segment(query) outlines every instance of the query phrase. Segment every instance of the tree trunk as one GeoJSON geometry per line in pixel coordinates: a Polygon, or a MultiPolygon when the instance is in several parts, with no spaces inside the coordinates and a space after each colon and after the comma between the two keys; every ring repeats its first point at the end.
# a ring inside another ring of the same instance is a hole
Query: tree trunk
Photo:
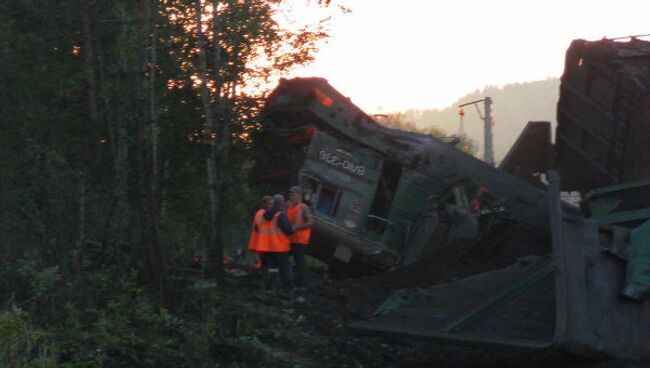
{"type": "Polygon", "coordinates": [[[102,54],[101,43],[96,44],[99,82],[99,92],[102,109],[105,117],[106,127],[108,134],[109,145],[111,154],[110,158],[113,170],[111,200],[104,212],[104,221],[102,239],[101,243],[108,244],[111,237],[112,231],[113,218],[116,212],[118,200],[117,191],[118,178],[117,173],[118,141],[118,128],[117,117],[119,114],[119,110],[111,100],[107,86],[106,67],[102,54]]]}
{"type": "MultiPolygon", "coordinates": [[[[201,19],[202,11],[201,0],[196,0],[195,6],[197,31],[198,51],[198,71],[201,82],[200,93],[203,106],[205,121],[206,141],[208,145],[206,161],[206,168],[208,180],[209,206],[211,226],[208,254],[209,258],[207,272],[218,279],[223,278],[223,232],[222,203],[221,196],[223,185],[223,169],[220,157],[220,148],[230,137],[217,136],[217,117],[215,105],[219,103],[220,96],[218,90],[214,95],[216,102],[212,104],[210,91],[207,87],[208,79],[207,50],[205,36],[202,30],[202,23],[201,19]]],[[[219,70],[217,66],[213,66],[213,75],[217,75],[219,70]]]]}
{"type": "Polygon", "coordinates": [[[223,183],[221,172],[223,171],[220,162],[216,145],[209,146],[208,156],[206,160],[208,179],[211,224],[210,231],[210,241],[208,251],[208,255],[209,263],[206,271],[209,275],[220,279],[224,276],[223,271],[223,217],[221,208],[221,190],[223,183]]]}
{"type": "Polygon", "coordinates": [[[97,91],[95,73],[95,64],[91,31],[89,9],[86,9],[83,16],[84,48],[84,72],[86,79],[88,90],[88,100],[91,120],[93,127],[95,142],[93,143],[97,144],[100,136],[100,127],[97,100],[97,91]]]}
{"type": "Polygon", "coordinates": [[[151,188],[153,201],[152,203],[153,207],[154,223],[154,229],[158,234],[162,217],[162,197],[161,186],[162,175],[160,167],[159,136],[160,129],[157,115],[157,108],[155,90],[156,92],[157,54],[157,25],[156,21],[158,1],[153,0],[153,13],[150,9],[149,14],[150,20],[152,12],[154,21],[150,21],[151,27],[150,68],[149,72],[150,76],[149,83],[149,112],[150,124],[152,164],[152,184],[151,188]]]}
{"type": "Polygon", "coordinates": [[[143,103],[138,110],[141,114],[138,122],[137,137],[138,143],[136,147],[138,154],[137,158],[139,191],[138,204],[141,223],[141,241],[142,248],[140,254],[145,257],[149,280],[159,293],[160,298],[163,294],[163,284],[164,264],[160,242],[160,229],[159,180],[157,131],[155,99],[155,73],[156,69],[155,44],[155,38],[152,34],[155,27],[152,15],[156,10],[152,8],[151,0],[142,0],[141,5],[144,14],[142,28],[143,32],[142,43],[142,71],[139,76],[136,88],[140,91],[143,103]],[[144,77],[148,73],[149,77],[146,81],[144,77]]]}
{"type": "MultiPolygon", "coordinates": [[[[129,128],[128,107],[129,97],[126,92],[117,96],[117,105],[115,121],[115,131],[116,135],[115,152],[113,164],[113,174],[114,186],[113,191],[114,201],[111,219],[112,224],[114,219],[119,225],[118,230],[124,228],[124,224],[128,222],[127,216],[129,215],[128,191],[129,173],[128,163],[129,155],[129,128]]],[[[130,79],[126,56],[122,55],[120,59],[119,78],[119,83],[127,89],[127,84],[130,79]]],[[[122,27],[126,28],[128,23],[128,17],[124,10],[121,15],[121,21],[122,27]]],[[[123,239],[123,234],[117,234],[118,241],[123,239]]],[[[108,231],[114,231],[110,226],[108,231]]],[[[126,48],[130,45],[121,45],[126,48]]],[[[126,29],[121,32],[127,33],[126,29]]]]}
{"type": "Polygon", "coordinates": [[[86,237],[86,195],[87,191],[86,184],[86,178],[85,174],[81,173],[78,175],[79,185],[78,212],[78,233],[73,257],[75,276],[78,280],[81,277],[82,273],[83,245],[86,237]]]}
{"type": "MultiPolygon", "coordinates": [[[[95,72],[95,60],[92,34],[90,20],[90,5],[88,5],[84,12],[82,21],[84,41],[84,71],[88,92],[87,99],[88,97],[89,114],[93,130],[93,141],[91,146],[95,148],[95,155],[93,164],[94,170],[98,171],[101,159],[99,144],[101,128],[98,105],[97,94],[97,84],[95,72]]],[[[79,180],[78,217],[78,235],[73,258],[75,275],[78,280],[82,275],[82,270],[83,248],[86,236],[86,206],[87,178],[85,173],[82,172],[77,175],[79,180]]]]}

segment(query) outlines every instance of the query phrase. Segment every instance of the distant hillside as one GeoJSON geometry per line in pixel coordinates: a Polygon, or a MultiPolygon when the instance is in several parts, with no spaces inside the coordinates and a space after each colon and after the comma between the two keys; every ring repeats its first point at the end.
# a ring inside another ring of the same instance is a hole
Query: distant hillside
{"type": "MultiPolygon", "coordinates": [[[[444,109],[420,110],[409,110],[404,113],[405,118],[415,123],[417,127],[424,128],[434,125],[447,131],[448,134],[457,134],[459,125],[458,104],[480,99],[489,95],[493,100],[493,116],[495,121],[494,132],[494,143],[495,157],[498,162],[504,157],[528,121],[550,121],[555,129],[556,119],[556,106],[559,95],[559,78],[550,78],[545,80],[522,83],[509,84],[502,87],[488,86],[481,91],[476,91],[460,98],[449,107],[444,109]]],[[[482,156],[483,148],[483,126],[474,106],[465,107],[464,130],[468,137],[476,141],[479,147],[479,156],[482,156]]]]}

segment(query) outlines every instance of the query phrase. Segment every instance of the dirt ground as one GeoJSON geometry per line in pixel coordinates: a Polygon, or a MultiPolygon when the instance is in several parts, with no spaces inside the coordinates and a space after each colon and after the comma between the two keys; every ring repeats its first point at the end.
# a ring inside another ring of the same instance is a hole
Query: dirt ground
{"type": "MultiPolygon", "coordinates": [[[[230,287],[237,288],[238,297],[275,316],[272,323],[259,338],[264,345],[270,347],[270,354],[277,358],[258,366],[329,367],[544,367],[643,367],[642,363],[588,359],[554,350],[541,351],[488,347],[476,347],[361,335],[347,327],[350,322],[365,320],[381,301],[396,289],[418,285],[424,282],[421,276],[426,273],[420,270],[401,271],[355,279],[331,280],[323,270],[311,270],[311,288],[305,293],[271,293],[262,291],[263,274],[252,274],[231,281],[230,287]]],[[[447,273],[452,275],[457,268],[450,264],[447,273]]],[[[445,270],[437,270],[443,275],[445,270]]]]}
{"type": "Polygon", "coordinates": [[[489,347],[474,347],[360,335],[347,327],[348,323],[366,319],[382,298],[390,292],[387,288],[378,288],[367,279],[347,280],[332,280],[322,273],[312,271],[312,286],[308,292],[291,294],[263,292],[260,286],[263,282],[261,275],[252,275],[241,278],[231,285],[238,287],[238,297],[278,317],[268,327],[268,332],[260,337],[260,341],[271,349],[270,353],[277,359],[269,361],[268,366],[313,367],[525,367],[590,367],[599,362],[565,354],[558,351],[530,351],[489,347]]]}

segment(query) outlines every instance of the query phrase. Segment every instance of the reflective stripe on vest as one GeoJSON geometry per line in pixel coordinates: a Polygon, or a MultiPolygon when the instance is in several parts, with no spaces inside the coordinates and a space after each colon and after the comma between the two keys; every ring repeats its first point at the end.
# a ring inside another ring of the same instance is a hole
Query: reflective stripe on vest
{"type": "MultiPolygon", "coordinates": [[[[287,210],[287,215],[292,224],[294,228],[304,223],[304,212],[306,205],[302,203],[293,206],[289,206],[287,210]]],[[[304,228],[294,232],[294,234],[289,237],[291,243],[298,244],[308,244],[310,240],[311,233],[311,229],[309,226],[308,228],[304,228]]]]}
{"type": "Polygon", "coordinates": [[[261,215],[257,223],[257,243],[256,250],[260,252],[288,252],[290,249],[289,237],[278,227],[278,219],[281,213],[277,212],[271,221],[267,220],[261,215]]]}
{"type": "Polygon", "coordinates": [[[250,234],[248,247],[249,251],[253,252],[257,251],[258,235],[256,230],[255,232],[255,226],[259,221],[259,220],[263,215],[265,211],[264,209],[261,209],[256,212],[252,226],[251,232],[250,234]]]}

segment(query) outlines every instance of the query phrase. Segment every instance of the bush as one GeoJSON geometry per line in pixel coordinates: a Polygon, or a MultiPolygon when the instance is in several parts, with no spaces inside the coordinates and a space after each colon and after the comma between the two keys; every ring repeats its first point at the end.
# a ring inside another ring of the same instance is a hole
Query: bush
{"type": "Polygon", "coordinates": [[[26,313],[19,309],[15,309],[0,312],[0,366],[20,368],[25,367],[54,367],[56,364],[55,353],[55,349],[47,339],[45,333],[35,328],[28,322],[26,313]]]}

